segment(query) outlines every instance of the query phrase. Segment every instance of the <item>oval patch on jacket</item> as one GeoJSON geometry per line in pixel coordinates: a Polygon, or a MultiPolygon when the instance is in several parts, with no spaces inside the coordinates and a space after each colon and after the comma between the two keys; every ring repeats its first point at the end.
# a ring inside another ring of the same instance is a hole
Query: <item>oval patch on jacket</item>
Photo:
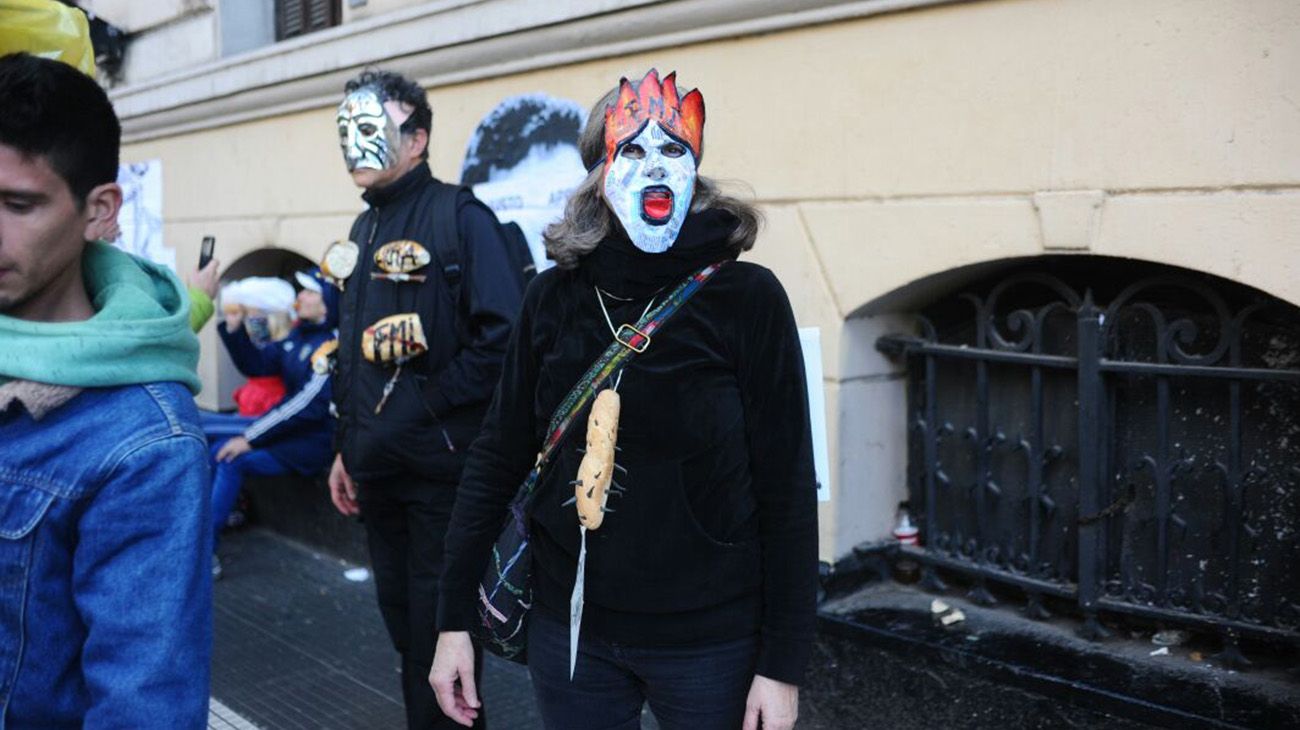
{"type": "Polygon", "coordinates": [[[364,330],[361,343],[363,356],[370,362],[380,364],[398,364],[406,361],[427,351],[427,343],[420,318],[417,313],[406,313],[385,317],[364,330]]]}
{"type": "Polygon", "coordinates": [[[414,241],[406,240],[396,240],[383,245],[375,252],[374,257],[376,266],[385,272],[391,274],[406,274],[426,266],[431,260],[431,255],[422,245],[414,241]]]}

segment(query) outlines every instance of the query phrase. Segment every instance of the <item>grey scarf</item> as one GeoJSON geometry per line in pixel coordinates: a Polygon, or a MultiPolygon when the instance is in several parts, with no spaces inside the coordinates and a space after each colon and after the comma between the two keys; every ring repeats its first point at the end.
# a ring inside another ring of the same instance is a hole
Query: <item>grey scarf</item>
{"type": "Polygon", "coordinates": [[[81,392],[81,388],[69,386],[47,384],[23,380],[13,380],[0,385],[0,412],[4,412],[15,403],[21,404],[34,420],[39,421],[50,412],[65,404],[81,392]]]}

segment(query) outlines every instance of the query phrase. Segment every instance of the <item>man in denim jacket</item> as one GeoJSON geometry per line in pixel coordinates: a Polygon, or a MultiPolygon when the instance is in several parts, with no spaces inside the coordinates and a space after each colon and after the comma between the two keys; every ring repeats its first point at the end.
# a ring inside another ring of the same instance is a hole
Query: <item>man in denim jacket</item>
{"type": "Polygon", "coordinates": [[[171,272],[95,241],[114,223],[122,198],[115,182],[121,129],[107,96],[90,77],[63,63],[23,54],[0,56],[0,366],[0,730],[27,728],[202,728],[206,725],[211,647],[210,525],[206,449],[190,393],[197,391],[197,342],[188,325],[188,302],[183,287],[171,272]]]}

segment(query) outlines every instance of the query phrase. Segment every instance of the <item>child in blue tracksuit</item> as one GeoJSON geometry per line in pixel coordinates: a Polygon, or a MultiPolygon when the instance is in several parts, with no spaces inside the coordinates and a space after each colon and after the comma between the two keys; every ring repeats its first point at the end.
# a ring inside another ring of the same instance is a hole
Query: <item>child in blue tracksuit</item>
{"type": "MultiPolygon", "coordinates": [[[[295,473],[307,476],[319,474],[331,464],[333,420],[329,409],[331,394],[328,373],[317,373],[313,368],[312,356],[322,344],[336,338],[336,292],[317,269],[296,275],[302,287],[295,304],[299,320],[286,338],[259,346],[251,339],[239,316],[231,316],[218,325],[218,332],[239,372],[249,377],[279,375],[285,383],[286,394],[278,405],[257,419],[234,416],[218,416],[204,419],[205,432],[214,439],[210,449],[214,467],[212,501],[214,540],[227,521],[246,476],[274,476],[295,473]]],[[[214,573],[219,573],[219,564],[214,557],[214,573]]]]}

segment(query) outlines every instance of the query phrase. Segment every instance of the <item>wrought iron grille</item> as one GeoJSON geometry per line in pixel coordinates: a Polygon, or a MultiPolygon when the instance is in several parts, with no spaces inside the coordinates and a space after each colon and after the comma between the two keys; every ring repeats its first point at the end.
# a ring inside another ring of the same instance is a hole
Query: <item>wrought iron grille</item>
{"type": "Polygon", "coordinates": [[[1014,274],[977,294],[965,294],[932,307],[920,318],[919,335],[881,337],[878,348],[907,358],[909,391],[909,490],[921,529],[922,547],[914,550],[931,588],[945,589],[935,567],[955,571],[971,580],[973,599],[991,604],[990,581],[1024,591],[1029,616],[1046,618],[1045,596],[1075,602],[1088,638],[1105,636],[1099,614],[1120,614],[1217,633],[1225,640],[1224,659],[1242,665],[1241,637],[1300,643],[1300,310],[1241,286],[1194,277],[1158,276],[1125,284],[1103,269],[1094,271],[1087,290],[1043,271],[1014,274]]]}

